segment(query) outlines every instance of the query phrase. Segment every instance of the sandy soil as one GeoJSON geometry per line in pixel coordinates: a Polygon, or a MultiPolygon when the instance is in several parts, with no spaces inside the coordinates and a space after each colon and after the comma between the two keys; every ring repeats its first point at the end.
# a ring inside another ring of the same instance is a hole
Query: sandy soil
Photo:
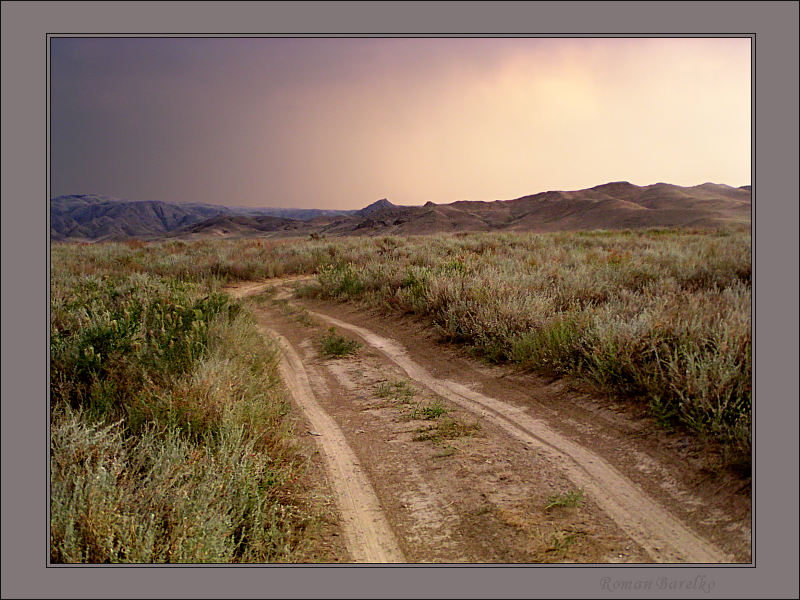
{"type": "Polygon", "coordinates": [[[564,384],[476,361],[457,347],[439,343],[434,332],[419,320],[368,313],[350,306],[295,299],[291,294],[292,279],[239,284],[230,290],[239,297],[255,296],[273,286],[272,300],[252,303],[261,328],[282,348],[281,376],[308,422],[308,429],[325,460],[329,488],[334,492],[349,562],[532,563],[536,562],[625,563],[750,563],[750,490],[735,478],[705,469],[704,448],[697,441],[664,432],[630,407],[577,392],[564,384]],[[317,339],[330,327],[362,344],[356,355],[335,359],[321,358],[317,339]],[[578,502],[553,502],[571,497],[578,502]]]}

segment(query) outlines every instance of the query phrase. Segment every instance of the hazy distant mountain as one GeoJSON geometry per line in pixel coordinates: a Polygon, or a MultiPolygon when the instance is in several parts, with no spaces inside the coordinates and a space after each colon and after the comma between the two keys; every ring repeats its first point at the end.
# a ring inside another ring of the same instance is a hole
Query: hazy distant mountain
{"type": "Polygon", "coordinates": [[[226,237],[239,236],[246,236],[262,232],[273,232],[282,231],[289,232],[303,230],[306,226],[305,221],[265,215],[250,216],[246,215],[219,215],[183,228],[177,233],[182,237],[197,237],[220,236],[226,237]]]}
{"type": "Polygon", "coordinates": [[[271,216],[306,221],[320,217],[350,215],[358,212],[354,210],[309,209],[275,208],[259,208],[231,207],[230,210],[235,214],[258,216],[271,216]]]}
{"type": "MultiPolygon", "coordinates": [[[[172,203],[157,201],[130,201],[112,197],[92,194],[58,196],[50,200],[50,235],[52,240],[119,240],[131,238],[150,238],[164,236],[210,218],[222,215],[237,215],[253,217],[265,216],[305,221],[326,216],[348,215],[357,212],[336,210],[232,207],[199,203],[172,203]]],[[[254,231],[260,231],[259,225],[254,225],[254,231]]]]}
{"type": "Polygon", "coordinates": [[[731,224],[749,225],[751,218],[751,186],[733,187],[722,184],[706,183],[689,188],[663,183],[640,187],[624,181],[609,183],[578,191],[550,191],[505,201],[459,201],[448,204],[427,203],[423,206],[398,206],[383,198],[358,211],[229,207],[195,203],[177,204],[153,201],[133,202],[93,195],[62,196],[51,200],[51,238],[55,240],[115,240],[133,237],[149,239],[160,237],[193,238],[207,236],[241,237],[256,236],[282,237],[314,234],[335,236],[348,235],[406,235],[466,231],[526,231],[543,232],[563,230],[609,229],[688,226],[693,227],[718,227],[731,224]]]}
{"type": "Polygon", "coordinates": [[[356,211],[355,215],[362,217],[368,217],[377,213],[384,213],[393,209],[399,209],[410,208],[408,207],[398,207],[384,198],[377,201],[360,210],[356,211]]]}
{"type": "Polygon", "coordinates": [[[117,240],[132,238],[145,238],[162,235],[218,214],[225,208],[200,205],[182,205],[157,201],[140,201],[132,202],[104,196],[92,195],[69,195],[53,198],[50,203],[50,239],[117,240]]]}

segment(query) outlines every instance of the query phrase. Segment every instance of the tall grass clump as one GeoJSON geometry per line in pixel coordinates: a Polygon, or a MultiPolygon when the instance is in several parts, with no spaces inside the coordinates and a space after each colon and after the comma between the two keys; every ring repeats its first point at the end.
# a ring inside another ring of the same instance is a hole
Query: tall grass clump
{"type": "Polygon", "coordinates": [[[150,563],[293,562],[306,560],[317,517],[298,483],[305,463],[290,445],[291,430],[286,419],[287,407],[277,382],[275,349],[263,339],[242,307],[217,291],[214,281],[185,280],[115,265],[107,260],[119,248],[106,246],[103,265],[86,272],[81,267],[92,262],[81,247],[59,248],[54,254],[51,283],[50,516],[50,560],[55,563],[150,563]]]}
{"type": "Polygon", "coordinates": [[[327,358],[339,358],[355,354],[359,349],[361,344],[357,340],[349,339],[338,333],[335,327],[330,327],[326,333],[318,339],[321,355],[327,358]]]}

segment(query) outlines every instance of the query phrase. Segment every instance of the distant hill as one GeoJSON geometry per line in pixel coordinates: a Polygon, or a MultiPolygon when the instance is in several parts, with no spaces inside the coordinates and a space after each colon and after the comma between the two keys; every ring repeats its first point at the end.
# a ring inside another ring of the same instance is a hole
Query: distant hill
{"type": "Polygon", "coordinates": [[[132,202],[104,196],[90,195],[67,195],[52,199],[50,203],[50,235],[53,240],[77,239],[82,240],[121,240],[131,238],[146,238],[163,235],[218,214],[225,208],[199,205],[182,205],[157,201],[144,201],[132,202]]]}
{"type": "Polygon", "coordinates": [[[271,216],[306,221],[321,217],[336,216],[345,216],[358,212],[354,210],[309,209],[275,208],[258,208],[236,207],[230,207],[229,210],[236,214],[256,216],[271,216]]]}
{"type": "Polygon", "coordinates": [[[219,237],[231,237],[242,236],[246,237],[261,232],[295,232],[305,228],[305,223],[299,220],[265,215],[250,216],[244,215],[219,215],[181,229],[178,233],[185,238],[214,236],[219,237]]]}
{"type": "Polygon", "coordinates": [[[749,185],[739,189],[725,185],[708,183],[692,187],[683,187],[662,183],[642,187],[626,182],[613,182],[584,190],[572,191],[550,191],[505,201],[459,201],[448,204],[427,203],[423,206],[397,206],[384,199],[372,204],[348,218],[320,225],[318,233],[330,235],[407,235],[454,231],[528,231],[543,232],[565,230],[609,229],[686,226],[697,227],[718,227],[735,223],[750,224],[751,196],[749,185]]]}
{"type": "Polygon", "coordinates": [[[355,215],[359,217],[369,217],[372,215],[379,213],[386,213],[398,209],[410,208],[408,207],[399,207],[384,198],[373,203],[362,209],[355,212],[355,215]]]}
{"type": "MultiPolygon", "coordinates": [[[[106,241],[139,238],[145,239],[161,237],[191,226],[196,223],[223,215],[250,217],[275,217],[285,219],[304,221],[327,216],[348,215],[357,212],[335,210],[233,207],[196,203],[172,203],[157,201],[130,201],[108,196],[88,194],[58,196],[50,200],[50,237],[54,240],[65,240],[106,241]]],[[[253,225],[253,231],[262,231],[265,221],[241,221],[253,225]]],[[[246,231],[249,226],[240,224],[236,227],[237,231],[246,231]]]]}
{"type": "Polygon", "coordinates": [[[412,235],[442,232],[478,231],[525,231],[544,232],[565,230],[614,229],[656,227],[719,227],[734,224],[749,225],[751,220],[751,186],[733,187],[722,184],[706,183],[689,188],[663,183],[640,187],[621,180],[577,191],[549,191],[504,201],[459,201],[448,204],[427,203],[423,206],[399,206],[383,198],[358,211],[229,207],[194,203],[178,204],[153,201],[133,202],[95,195],[60,196],[51,200],[51,240],[116,240],[132,238],[152,239],[165,237],[192,238],[209,236],[222,237],[330,235],[412,235]]]}

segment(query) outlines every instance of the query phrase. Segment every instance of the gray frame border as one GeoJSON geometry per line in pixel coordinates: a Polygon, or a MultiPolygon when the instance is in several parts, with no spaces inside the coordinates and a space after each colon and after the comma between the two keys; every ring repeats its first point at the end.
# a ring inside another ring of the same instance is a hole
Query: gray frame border
{"type": "MultiPolygon", "coordinates": [[[[318,3],[314,2],[236,3],[37,3],[3,2],[2,7],[2,278],[2,450],[2,597],[404,597],[421,594],[449,597],[638,597],[643,593],[603,590],[602,577],[620,580],[690,580],[701,574],[716,582],[710,595],[726,597],[798,597],[797,425],[798,191],[798,4],[789,2],[549,3],[416,3],[318,3]],[[45,568],[48,542],[41,516],[46,512],[46,456],[47,338],[48,246],[46,170],[46,33],[74,31],[104,33],[123,32],[316,33],[375,34],[504,34],[529,30],[522,35],[617,34],[756,35],[758,45],[755,119],[753,133],[754,246],[754,360],[758,357],[756,398],[761,400],[755,432],[758,499],[755,538],[758,561],[756,568],[611,568],[436,568],[412,567],[321,568],[313,567],[193,568],[145,567],[146,574],[129,568],[45,568]]],[[[650,597],[692,596],[692,592],[652,591],[650,597]]]]}

